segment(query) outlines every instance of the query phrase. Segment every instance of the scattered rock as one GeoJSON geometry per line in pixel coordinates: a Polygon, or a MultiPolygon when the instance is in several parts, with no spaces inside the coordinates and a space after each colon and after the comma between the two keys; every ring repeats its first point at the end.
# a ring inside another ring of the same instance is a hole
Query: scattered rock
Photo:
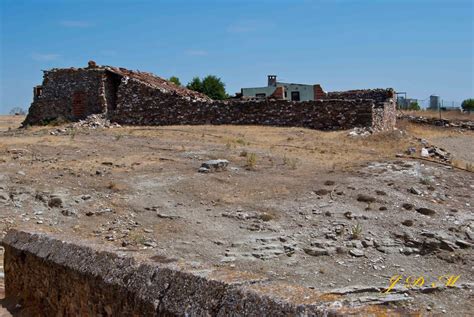
{"type": "Polygon", "coordinates": [[[457,246],[458,245],[461,248],[466,249],[464,248],[469,248],[473,247],[473,244],[463,240],[459,239],[458,238],[455,242],[457,246]]]}
{"type": "Polygon", "coordinates": [[[329,250],[326,248],[320,248],[315,247],[311,248],[303,248],[304,252],[309,255],[314,256],[320,256],[329,255],[329,250]]]}
{"type": "Polygon", "coordinates": [[[413,194],[417,195],[421,195],[422,193],[420,190],[414,187],[411,187],[408,191],[413,194]]]}
{"type": "Polygon", "coordinates": [[[52,208],[61,208],[63,203],[61,198],[54,196],[56,197],[51,197],[48,203],[48,206],[52,208]]]}
{"type": "Polygon", "coordinates": [[[198,171],[203,173],[219,171],[225,171],[229,163],[229,161],[224,159],[218,159],[216,160],[210,160],[203,163],[198,171]]]}
{"type": "Polygon", "coordinates": [[[5,201],[9,200],[9,196],[8,194],[4,192],[0,192],[0,201],[5,201]]]}
{"type": "Polygon", "coordinates": [[[372,203],[376,201],[377,200],[373,197],[365,194],[359,194],[357,197],[357,201],[369,203],[372,203]]]}
{"type": "Polygon", "coordinates": [[[322,196],[326,195],[330,193],[330,191],[326,189],[318,189],[320,190],[316,190],[314,193],[320,196],[322,196]]]}
{"type": "Polygon", "coordinates": [[[424,215],[431,216],[436,214],[437,213],[433,210],[429,208],[421,207],[422,208],[417,208],[416,211],[424,215]]]}
{"type": "Polygon", "coordinates": [[[365,255],[364,251],[363,251],[360,249],[354,248],[349,251],[349,255],[350,254],[353,256],[357,257],[361,257],[365,255]]]}
{"type": "Polygon", "coordinates": [[[174,215],[165,214],[161,213],[157,213],[157,215],[159,218],[168,219],[176,219],[180,218],[180,216],[174,215]]]}
{"type": "Polygon", "coordinates": [[[402,225],[409,227],[410,227],[414,225],[414,221],[410,219],[406,219],[408,220],[404,220],[402,223],[402,225]]]}
{"type": "Polygon", "coordinates": [[[386,211],[387,209],[387,207],[386,206],[382,206],[378,209],[381,211],[386,211]]]}
{"type": "Polygon", "coordinates": [[[75,210],[69,209],[64,209],[60,212],[65,216],[76,216],[77,214],[75,210]]]}
{"type": "Polygon", "coordinates": [[[331,180],[328,180],[324,182],[324,185],[329,186],[333,186],[335,185],[335,181],[331,180]]]}
{"type": "Polygon", "coordinates": [[[404,203],[403,202],[402,207],[407,210],[412,210],[414,207],[414,205],[409,203],[404,203]]]}

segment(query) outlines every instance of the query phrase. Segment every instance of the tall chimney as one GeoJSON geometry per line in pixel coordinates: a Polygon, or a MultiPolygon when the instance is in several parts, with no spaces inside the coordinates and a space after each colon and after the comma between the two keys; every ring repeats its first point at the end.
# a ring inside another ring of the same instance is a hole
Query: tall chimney
{"type": "Polygon", "coordinates": [[[277,76],[275,75],[268,75],[268,86],[276,86],[277,78],[277,76]]]}

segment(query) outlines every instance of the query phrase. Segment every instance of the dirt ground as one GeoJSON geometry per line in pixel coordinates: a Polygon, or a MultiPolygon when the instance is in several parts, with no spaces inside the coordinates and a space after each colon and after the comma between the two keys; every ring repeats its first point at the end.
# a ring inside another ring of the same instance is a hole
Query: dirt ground
{"type": "Polygon", "coordinates": [[[473,311],[474,227],[473,207],[474,173],[464,170],[474,163],[474,132],[423,126],[399,121],[399,130],[362,137],[349,136],[348,131],[324,132],[306,129],[247,126],[203,126],[125,127],[106,129],[76,129],[55,135],[49,134],[58,127],[38,127],[16,130],[23,117],[0,117],[0,230],[16,227],[33,227],[39,230],[69,233],[78,237],[97,239],[121,249],[174,261],[192,262],[195,266],[217,266],[266,274],[273,279],[295,283],[333,294],[343,294],[340,300],[355,305],[390,301],[380,290],[388,287],[393,276],[403,276],[391,292],[399,297],[386,305],[407,314],[466,316],[473,311]],[[419,160],[404,154],[409,147],[415,147],[419,154],[422,140],[448,149],[455,157],[458,168],[419,160]],[[226,159],[230,162],[227,170],[213,173],[198,173],[201,163],[211,159],[226,159]],[[443,287],[447,275],[460,276],[451,288],[443,287]],[[424,286],[407,288],[416,281],[424,286]]]}

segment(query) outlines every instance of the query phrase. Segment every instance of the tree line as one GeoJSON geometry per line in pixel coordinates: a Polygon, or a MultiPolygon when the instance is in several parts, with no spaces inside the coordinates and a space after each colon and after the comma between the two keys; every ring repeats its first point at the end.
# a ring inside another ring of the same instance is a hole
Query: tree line
{"type": "MultiPolygon", "coordinates": [[[[196,76],[186,85],[186,88],[198,92],[202,93],[215,100],[221,100],[229,98],[229,96],[226,92],[225,88],[225,84],[219,77],[212,75],[207,76],[202,78],[202,79],[196,76]]],[[[183,86],[182,85],[178,77],[172,76],[168,80],[179,86],[183,86]]]]}

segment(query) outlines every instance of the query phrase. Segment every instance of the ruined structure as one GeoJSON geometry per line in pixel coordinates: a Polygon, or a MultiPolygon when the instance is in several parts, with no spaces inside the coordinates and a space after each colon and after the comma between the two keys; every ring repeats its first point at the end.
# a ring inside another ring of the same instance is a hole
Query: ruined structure
{"type": "MultiPolygon", "coordinates": [[[[23,125],[46,123],[59,117],[72,121],[81,119],[91,114],[104,113],[113,121],[124,124],[137,125],[204,124],[236,124],[286,126],[304,127],[325,130],[349,129],[355,127],[369,127],[379,130],[391,129],[395,126],[396,115],[395,92],[391,89],[362,90],[342,92],[318,93],[318,100],[300,102],[283,100],[277,98],[258,100],[239,100],[215,101],[201,94],[176,85],[152,74],[148,73],[107,66],[98,66],[91,62],[87,68],[53,69],[44,73],[43,85],[34,88],[34,100],[23,125]]],[[[275,93],[283,93],[277,89],[275,93]]]]}

